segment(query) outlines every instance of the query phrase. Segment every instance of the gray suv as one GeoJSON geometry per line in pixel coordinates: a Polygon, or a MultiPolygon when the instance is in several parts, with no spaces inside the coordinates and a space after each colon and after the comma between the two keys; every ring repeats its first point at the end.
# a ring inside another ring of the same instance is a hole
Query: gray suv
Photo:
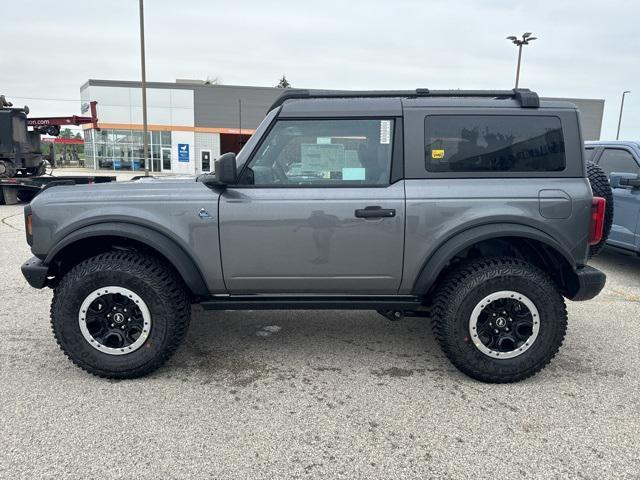
{"type": "Polygon", "coordinates": [[[112,184],[48,188],[25,208],[27,240],[34,255],[21,269],[33,288],[53,287],[51,321],[56,340],[69,358],[86,371],[103,377],[130,378],[150,373],[169,358],[185,336],[193,302],[208,310],[257,309],[371,309],[394,321],[406,315],[429,316],[436,339],[451,362],[469,376],[487,382],[513,382],[529,377],[544,368],[560,348],[568,325],[564,298],[588,301],[603,289],[606,275],[587,265],[590,244],[601,242],[605,201],[593,195],[586,173],[578,110],[572,104],[542,100],[532,91],[433,91],[421,89],[413,91],[352,92],[289,90],[276,101],[257,130],[238,155],[225,154],[216,161],[216,174],[182,179],[148,179],[112,184]]]}

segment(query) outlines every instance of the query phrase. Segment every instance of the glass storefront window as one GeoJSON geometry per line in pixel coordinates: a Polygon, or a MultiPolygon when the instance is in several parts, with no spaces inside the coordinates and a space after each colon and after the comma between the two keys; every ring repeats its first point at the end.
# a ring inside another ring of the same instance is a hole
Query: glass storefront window
{"type": "Polygon", "coordinates": [[[129,130],[115,130],[114,133],[114,142],[117,143],[130,143],[132,142],[132,138],[131,131],[129,130]]]}
{"type": "MultiPolygon", "coordinates": [[[[144,169],[143,140],[144,136],[142,131],[134,130],[118,130],[105,129],[99,131],[85,130],[86,154],[87,163],[90,167],[101,169],[138,171],[144,169]]],[[[149,150],[148,155],[152,160],[150,167],[152,171],[161,171],[162,153],[161,149],[171,147],[171,131],[149,131],[149,150]]]]}

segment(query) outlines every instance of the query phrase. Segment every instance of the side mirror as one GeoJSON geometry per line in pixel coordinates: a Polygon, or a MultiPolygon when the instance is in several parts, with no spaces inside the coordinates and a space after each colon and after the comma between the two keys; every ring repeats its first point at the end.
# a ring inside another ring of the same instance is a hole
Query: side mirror
{"type": "Polygon", "coordinates": [[[613,172],[610,176],[610,182],[611,188],[640,188],[640,175],[636,174],[625,173],[621,173],[613,172]]]}
{"type": "Polygon", "coordinates": [[[236,157],[233,152],[222,154],[215,162],[215,176],[219,183],[225,185],[232,185],[236,183],[237,179],[236,157]]]}
{"type": "Polygon", "coordinates": [[[236,183],[237,179],[237,175],[236,158],[234,153],[230,152],[222,155],[215,161],[215,174],[211,175],[207,174],[200,177],[202,182],[208,185],[221,187],[220,186],[232,185],[236,183]]]}

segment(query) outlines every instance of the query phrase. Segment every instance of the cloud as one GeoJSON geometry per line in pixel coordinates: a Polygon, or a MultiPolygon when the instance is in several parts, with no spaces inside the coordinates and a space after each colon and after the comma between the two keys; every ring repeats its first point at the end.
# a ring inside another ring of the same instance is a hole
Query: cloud
{"type": "MultiPolygon", "coordinates": [[[[283,73],[298,87],[359,89],[428,88],[511,88],[515,77],[516,48],[504,38],[508,35],[531,31],[540,38],[524,49],[521,82],[547,96],[606,98],[603,138],[611,138],[615,132],[621,90],[633,90],[626,103],[622,137],[637,138],[640,130],[640,88],[636,88],[640,65],[637,61],[640,45],[636,31],[640,4],[634,1],[545,1],[507,2],[495,0],[421,1],[262,1],[146,0],[147,79],[158,81],[216,76],[226,84],[275,85],[283,73]]],[[[77,103],[16,99],[17,104],[28,103],[35,115],[79,113],[79,86],[89,78],[138,79],[140,74],[137,2],[130,0],[95,2],[68,0],[51,8],[51,1],[31,0],[6,4],[0,40],[3,62],[0,78],[1,93],[31,97],[78,98],[77,103]]]]}

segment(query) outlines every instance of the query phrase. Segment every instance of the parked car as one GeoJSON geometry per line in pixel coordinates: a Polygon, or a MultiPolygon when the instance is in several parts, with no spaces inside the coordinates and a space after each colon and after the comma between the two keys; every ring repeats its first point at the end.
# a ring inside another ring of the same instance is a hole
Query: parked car
{"type": "Polygon", "coordinates": [[[640,254],[640,142],[622,141],[594,141],[585,143],[588,157],[602,169],[609,179],[613,194],[614,205],[613,224],[609,235],[606,241],[608,245],[628,250],[640,254]]]}
{"type": "Polygon", "coordinates": [[[574,104],[541,100],[531,90],[495,91],[418,91],[351,92],[288,90],[279,98],[237,157],[230,152],[217,159],[215,173],[180,179],[149,179],[105,185],[48,188],[25,208],[26,238],[35,256],[21,267],[31,286],[54,288],[50,320],[58,343],[69,358],[84,370],[103,377],[130,378],[150,373],[172,355],[186,334],[192,302],[210,310],[251,309],[372,309],[393,320],[429,313],[437,342],[454,365],[469,376],[487,382],[513,382],[532,376],[548,364],[562,343],[568,325],[564,299],[587,300],[599,294],[605,283],[605,274],[587,265],[590,245],[599,244],[603,230],[605,199],[593,196],[587,175],[578,112],[574,104]]]}

